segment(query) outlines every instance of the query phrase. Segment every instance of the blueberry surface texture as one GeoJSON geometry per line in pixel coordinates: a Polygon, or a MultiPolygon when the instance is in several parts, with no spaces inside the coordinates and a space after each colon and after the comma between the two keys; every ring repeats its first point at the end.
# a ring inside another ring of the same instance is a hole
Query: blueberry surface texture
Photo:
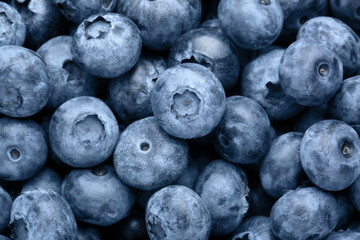
{"type": "Polygon", "coordinates": [[[42,58],[34,52],[28,49],[18,46],[9,46],[0,47],[1,54],[0,59],[0,113],[12,117],[28,117],[38,112],[46,105],[51,93],[51,86],[46,65],[42,58]]]}
{"type": "Polygon", "coordinates": [[[232,235],[233,235],[232,240],[247,240],[245,239],[252,240],[276,240],[276,238],[271,229],[270,218],[265,216],[253,216],[244,220],[237,228],[232,235]]]}
{"type": "Polygon", "coordinates": [[[151,95],[151,102],[154,115],[162,128],[171,135],[179,138],[188,139],[202,137],[208,134],[218,125],[225,110],[225,92],[218,78],[208,69],[200,64],[192,63],[184,63],[170,68],[161,74],[159,78],[156,82],[155,87],[151,95]]]}
{"type": "Polygon", "coordinates": [[[212,224],[210,214],[204,203],[198,195],[192,190],[184,186],[177,185],[173,185],[164,188],[156,192],[150,199],[147,205],[145,218],[147,231],[151,240],[191,240],[195,239],[200,240],[205,240],[209,238],[212,224]]]}
{"type": "Polygon", "coordinates": [[[17,10],[8,4],[4,2],[0,2],[0,27],[1,31],[0,42],[0,46],[11,45],[18,45],[22,46],[24,44],[26,35],[26,27],[25,23],[23,19],[17,10]]]}
{"type": "Polygon", "coordinates": [[[11,208],[13,203],[12,199],[8,192],[6,192],[0,185],[0,204],[1,208],[0,217],[0,232],[1,232],[6,228],[9,223],[10,219],[11,208]]]}
{"type": "Polygon", "coordinates": [[[212,142],[216,150],[224,159],[234,163],[246,164],[255,163],[261,159],[267,152],[270,146],[270,122],[266,113],[262,107],[252,99],[241,96],[233,96],[226,99],[226,110],[219,124],[211,134],[212,142]]]}
{"type": "Polygon", "coordinates": [[[329,2],[332,13],[335,17],[343,21],[355,31],[358,32],[360,29],[359,23],[360,21],[360,3],[356,1],[346,0],[338,1],[340,0],[330,0],[329,2]]]}
{"type": "Polygon", "coordinates": [[[324,120],[316,123],[309,128],[305,133],[301,143],[300,152],[301,163],[305,172],[311,181],[317,186],[328,191],[337,191],[345,189],[352,184],[359,175],[360,171],[360,141],[358,136],[354,129],[342,121],[334,120],[324,120]]]}
{"type": "Polygon", "coordinates": [[[62,179],[60,175],[53,169],[46,166],[40,171],[40,172],[30,179],[23,183],[22,189],[21,191],[23,192],[35,189],[39,189],[52,190],[57,193],[61,195],[61,189],[62,179]]]}
{"type": "Polygon", "coordinates": [[[37,174],[46,162],[48,149],[45,137],[45,134],[41,126],[29,119],[15,119],[4,117],[0,118],[0,178],[0,180],[13,181],[28,179],[37,174]]]}
{"type": "Polygon", "coordinates": [[[83,21],[78,27],[74,35],[73,45],[71,50],[74,58],[84,69],[94,76],[106,78],[115,78],[131,69],[136,63],[140,55],[142,45],[142,41],[138,27],[128,18],[122,15],[114,13],[106,13],[93,15],[83,21]]]}
{"type": "Polygon", "coordinates": [[[105,161],[113,152],[119,137],[119,128],[115,117],[108,106],[104,102],[97,98],[91,97],[78,97],[69,100],[59,107],[52,116],[49,128],[49,139],[52,148],[61,161],[73,167],[92,167],[105,161]]]}
{"type": "Polygon", "coordinates": [[[127,127],[121,135],[119,141],[116,146],[114,154],[114,165],[117,173],[121,180],[132,187],[144,190],[152,190],[167,186],[175,181],[182,174],[186,167],[188,162],[188,147],[186,141],[173,137],[164,131],[157,122],[154,117],[149,117],[134,122],[127,127]]]}
{"type": "Polygon", "coordinates": [[[218,7],[218,16],[222,30],[240,47],[247,49],[254,50],[261,49],[271,45],[278,37],[282,29],[284,18],[282,9],[278,0],[221,0],[218,7]]]}
{"type": "Polygon", "coordinates": [[[340,231],[338,232],[333,232],[326,237],[325,240],[339,240],[337,239],[346,240],[353,240],[360,239],[360,232],[346,231],[340,231]]]}

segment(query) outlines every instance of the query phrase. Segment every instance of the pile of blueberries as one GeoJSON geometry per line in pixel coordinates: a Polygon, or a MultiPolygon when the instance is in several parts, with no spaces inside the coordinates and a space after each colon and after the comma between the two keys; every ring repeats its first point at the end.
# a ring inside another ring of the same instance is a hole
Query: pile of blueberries
{"type": "Polygon", "coordinates": [[[240,240],[360,240],[360,72],[360,2],[353,0],[1,0],[0,8],[0,240],[205,240],[209,239],[240,240]]]}

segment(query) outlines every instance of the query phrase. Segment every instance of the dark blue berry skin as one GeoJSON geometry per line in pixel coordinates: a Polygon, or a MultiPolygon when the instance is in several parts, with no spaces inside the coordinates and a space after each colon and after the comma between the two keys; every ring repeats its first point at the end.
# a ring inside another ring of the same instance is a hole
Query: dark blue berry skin
{"type": "Polygon", "coordinates": [[[124,218],[128,215],[134,203],[134,195],[131,189],[119,179],[113,167],[109,165],[105,165],[92,168],[93,169],[80,169],[72,170],[65,178],[62,184],[62,194],[71,207],[74,214],[77,219],[84,222],[101,226],[108,226],[114,224],[124,218]]]}
{"type": "Polygon", "coordinates": [[[33,115],[41,110],[46,105],[51,93],[51,86],[46,65],[44,61],[34,52],[28,49],[18,46],[2,46],[0,49],[1,54],[0,59],[0,113],[13,117],[27,117],[33,115]]]}
{"type": "Polygon", "coordinates": [[[14,239],[51,239],[58,240],[62,239],[77,240],[77,225],[72,211],[69,205],[62,196],[50,190],[41,190],[39,189],[25,192],[18,196],[14,201],[11,211],[10,227],[15,238],[14,239]]]}
{"type": "Polygon", "coordinates": [[[315,187],[308,187],[304,188],[299,188],[288,192],[277,201],[272,208],[270,216],[271,228],[274,234],[279,238],[284,240],[297,239],[305,239],[318,240],[322,239],[334,229],[338,221],[339,217],[336,201],[334,197],[330,193],[326,193],[315,187]]]}
{"type": "Polygon", "coordinates": [[[360,24],[359,26],[360,20],[360,4],[358,1],[346,0],[330,0],[329,2],[331,10],[333,16],[341,20],[349,26],[355,31],[360,31],[360,24]]]}
{"type": "Polygon", "coordinates": [[[188,147],[185,141],[173,137],[166,133],[159,125],[154,117],[149,117],[134,122],[127,127],[121,135],[118,143],[116,146],[114,154],[114,163],[115,169],[121,180],[132,187],[144,190],[151,190],[166,186],[174,182],[183,172],[187,166],[188,158],[188,147]]]}
{"type": "Polygon", "coordinates": [[[221,29],[220,22],[218,18],[212,18],[214,19],[209,19],[200,24],[199,28],[214,28],[218,31],[222,31],[221,29]]]}
{"type": "Polygon", "coordinates": [[[270,219],[269,217],[261,216],[254,216],[244,220],[237,228],[232,235],[232,240],[240,240],[244,239],[259,240],[275,240],[277,239],[272,232],[270,223],[270,219]]]}
{"type": "Polygon", "coordinates": [[[210,213],[212,221],[212,235],[217,236],[222,236],[231,233],[240,223],[248,210],[249,204],[247,200],[249,193],[249,189],[247,185],[247,178],[245,172],[240,167],[223,160],[215,160],[210,163],[203,169],[198,178],[195,190],[199,195],[207,207],[210,213]]]}
{"type": "Polygon", "coordinates": [[[261,159],[266,153],[270,146],[270,122],[263,108],[252,99],[241,96],[233,96],[226,99],[226,109],[221,121],[219,124],[211,134],[213,146],[222,157],[227,160],[234,163],[247,164],[254,163],[261,159]]]}
{"type": "Polygon", "coordinates": [[[86,18],[94,14],[112,12],[115,8],[118,0],[53,0],[57,7],[60,12],[69,20],[77,24],[79,24],[86,18]]]}
{"type": "Polygon", "coordinates": [[[303,24],[298,33],[297,39],[302,39],[303,37],[307,41],[312,40],[327,46],[330,50],[338,55],[343,65],[344,69],[344,75],[348,76],[355,72],[360,66],[360,42],[359,38],[352,29],[341,21],[337,19],[330,17],[323,16],[321,17],[316,17],[311,19],[304,24],[303,24]]]}
{"type": "Polygon", "coordinates": [[[360,177],[358,177],[352,184],[349,191],[349,197],[355,208],[359,211],[360,211],[360,177]]]}
{"type": "Polygon", "coordinates": [[[341,231],[337,232],[333,232],[325,238],[323,239],[326,240],[340,240],[338,239],[345,240],[356,240],[360,239],[360,232],[344,231],[341,231]]]}
{"type": "Polygon", "coordinates": [[[279,70],[279,77],[281,86],[285,94],[294,98],[297,103],[306,106],[316,106],[326,103],[336,92],[339,88],[343,79],[343,72],[342,63],[338,56],[330,49],[326,46],[314,41],[314,42],[307,39],[300,39],[289,46],[282,57],[279,70]]]}
{"type": "Polygon", "coordinates": [[[142,41],[139,30],[132,20],[122,15],[114,13],[108,13],[93,15],[83,21],[78,27],[74,35],[74,39],[71,51],[75,60],[88,72],[94,76],[106,78],[115,78],[131,69],[136,63],[140,55],[142,45],[142,41]]]}
{"type": "Polygon", "coordinates": [[[45,138],[45,134],[41,126],[31,120],[25,119],[14,119],[3,117],[0,120],[0,176],[0,180],[10,181],[25,180],[35,175],[42,168],[46,161],[48,149],[45,138]]]}
{"type": "Polygon", "coordinates": [[[255,50],[264,48],[272,44],[280,34],[283,24],[284,18],[282,10],[278,0],[265,0],[261,1],[257,0],[221,0],[218,7],[218,16],[222,29],[238,46],[246,49],[255,50]]]}
{"type": "Polygon", "coordinates": [[[108,106],[104,102],[97,98],[84,96],[71,99],[66,102],[59,107],[52,116],[49,128],[49,138],[51,147],[58,157],[65,163],[74,167],[92,167],[105,161],[113,152],[119,137],[119,127],[116,119],[108,106]]]}
{"type": "Polygon", "coordinates": [[[250,190],[249,197],[249,209],[247,215],[248,216],[256,216],[258,215],[269,216],[272,207],[275,202],[275,199],[268,195],[263,188],[259,177],[259,176],[258,172],[257,174],[248,174],[249,180],[249,186],[250,190]]]}
{"type": "Polygon", "coordinates": [[[348,195],[348,191],[346,190],[334,193],[334,196],[337,202],[339,215],[339,221],[335,228],[335,230],[347,229],[348,225],[349,226],[354,214],[356,209],[355,208],[350,199],[348,195]]]}
{"type": "Polygon", "coordinates": [[[99,231],[95,226],[89,225],[79,222],[77,224],[77,240],[102,240],[101,235],[99,231]]]}
{"type": "Polygon", "coordinates": [[[190,157],[186,168],[174,183],[174,185],[181,185],[194,189],[196,183],[202,167],[200,162],[190,157]]]}
{"type": "Polygon", "coordinates": [[[13,7],[14,6],[21,15],[26,25],[26,37],[25,44],[33,49],[36,49],[49,39],[58,35],[63,29],[64,23],[58,10],[52,0],[30,0],[26,1],[22,0],[10,0],[13,7]]]}
{"type": "Polygon", "coordinates": [[[212,71],[222,84],[225,90],[229,90],[234,87],[238,79],[240,67],[239,66],[239,61],[236,55],[235,49],[233,45],[227,37],[222,32],[212,28],[201,28],[195,29],[189,31],[177,39],[171,48],[168,59],[168,66],[171,67],[182,63],[191,62],[200,64],[212,71]]]}
{"type": "Polygon", "coordinates": [[[356,125],[360,124],[360,117],[358,113],[360,112],[360,76],[359,75],[349,78],[342,82],[340,89],[329,103],[328,109],[329,115],[333,118],[343,121],[351,125],[356,125]]]}
{"type": "Polygon", "coordinates": [[[134,207],[132,211],[128,217],[123,220],[118,223],[120,224],[115,225],[115,234],[114,234],[109,235],[113,239],[129,240],[148,240],[150,239],[147,233],[146,227],[144,219],[145,219],[145,213],[144,209],[134,207]],[[117,237],[115,238],[114,239],[114,235],[117,237]]]}
{"type": "Polygon", "coordinates": [[[284,23],[282,31],[279,37],[279,41],[289,44],[296,40],[296,36],[301,26],[308,20],[315,17],[327,15],[328,11],[328,1],[326,0],[279,0],[282,9],[284,14],[284,23]]]}
{"type": "Polygon", "coordinates": [[[301,163],[305,172],[311,181],[317,186],[328,191],[337,191],[345,189],[352,184],[359,175],[360,171],[360,141],[358,136],[354,129],[345,123],[337,120],[323,120],[312,125],[305,133],[301,143],[300,152],[301,163]]]}
{"type": "Polygon", "coordinates": [[[300,176],[302,169],[299,152],[301,141],[303,137],[303,133],[294,132],[290,132],[280,136],[273,141],[269,151],[262,162],[260,170],[260,176],[263,188],[269,195],[275,198],[279,198],[288,190],[297,188],[300,184],[300,176]]]}
{"type": "Polygon", "coordinates": [[[162,1],[134,0],[135,1],[122,0],[118,0],[116,12],[123,14],[133,20],[137,25],[139,27],[144,46],[150,49],[158,51],[163,51],[169,49],[176,39],[186,32],[197,27],[200,22],[202,9],[201,0],[188,0],[176,1],[178,0],[162,1]]]}
{"type": "Polygon", "coordinates": [[[60,175],[54,170],[53,169],[48,167],[44,167],[39,173],[30,179],[23,183],[22,190],[21,189],[22,192],[29,191],[35,189],[39,189],[52,190],[57,193],[61,195],[61,189],[62,179],[60,175]]]}
{"type": "Polygon", "coordinates": [[[184,63],[167,69],[158,79],[151,95],[151,102],[154,115],[162,128],[171,135],[179,138],[188,139],[202,137],[208,134],[218,125],[225,110],[225,92],[220,82],[214,74],[208,69],[200,64],[190,63],[184,63]]]}
{"type": "Polygon", "coordinates": [[[10,240],[8,237],[1,235],[0,236],[0,240],[10,240]]]}
{"type": "Polygon", "coordinates": [[[0,186],[0,204],[1,208],[0,215],[0,232],[1,232],[6,228],[9,223],[10,219],[10,214],[13,201],[12,200],[11,196],[0,186]]]}
{"type": "Polygon", "coordinates": [[[255,58],[247,64],[243,70],[241,80],[241,94],[254,100],[262,106],[270,119],[274,121],[285,120],[294,116],[302,110],[304,107],[296,103],[294,99],[284,94],[283,90],[281,89],[279,77],[279,70],[280,62],[285,50],[281,48],[276,48],[255,58]]]}
{"type": "Polygon", "coordinates": [[[165,59],[161,56],[150,54],[142,54],[134,67],[129,71],[112,80],[111,81],[108,87],[108,100],[109,105],[120,120],[125,123],[128,124],[136,120],[144,118],[152,115],[151,100],[151,93],[158,78],[167,68],[165,59]]]}
{"type": "Polygon", "coordinates": [[[205,204],[199,196],[192,190],[184,186],[177,185],[173,185],[161,189],[154,194],[150,199],[147,204],[145,220],[148,233],[151,240],[191,240],[195,239],[200,240],[207,240],[210,235],[212,222],[210,214],[205,204]]]}
{"type": "Polygon", "coordinates": [[[327,111],[328,106],[327,103],[318,106],[310,107],[305,108],[294,120],[294,125],[293,127],[295,131],[302,132],[304,133],[308,128],[317,122],[323,120],[328,119],[328,109],[327,111]]]}
{"type": "Polygon", "coordinates": [[[22,46],[24,44],[26,35],[26,26],[24,21],[18,11],[8,4],[3,2],[0,2],[0,17],[1,21],[0,25],[1,31],[0,42],[0,46],[11,45],[18,45],[22,46]]]}
{"type": "Polygon", "coordinates": [[[42,45],[37,51],[37,52],[43,59],[47,65],[52,88],[51,95],[47,104],[47,107],[51,109],[56,109],[63,103],[72,98],[80,96],[95,96],[98,89],[98,80],[82,69],[74,60],[71,52],[71,48],[73,40],[72,36],[58,36],[51,39],[42,45]]]}

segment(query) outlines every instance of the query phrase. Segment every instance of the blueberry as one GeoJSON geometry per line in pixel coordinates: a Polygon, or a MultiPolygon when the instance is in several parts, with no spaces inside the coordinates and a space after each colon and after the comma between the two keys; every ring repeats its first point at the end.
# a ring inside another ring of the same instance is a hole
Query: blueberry
{"type": "Polygon", "coordinates": [[[93,15],[84,20],[78,27],[74,35],[74,39],[71,51],[76,62],[78,62],[86,71],[95,76],[106,78],[114,78],[130,70],[136,63],[140,55],[142,40],[137,27],[130,19],[122,15],[114,13],[108,13],[93,15]]]}
{"type": "Polygon", "coordinates": [[[276,237],[283,239],[297,239],[318,240],[322,239],[334,229],[338,221],[339,217],[335,198],[331,194],[326,193],[315,187],[308,187],[306,188],[299,188],[295,190],[291,190],[282,196],[274,205],[271,211],[270,218],[271,228],[276,237]]]}
{"type": "Polygon", "coordinates": [[[218,7],[218,17],[223,31],[240,47],[252,50],[261,49],[271,45],[276,40],[280,33],[283,25],[284,18],[282,10],[278,0],[221,0],[218,7]]]}
{"type": "Polygon", "coordinates": [[[330,116],[336,119],[341,120],[349,124],[360,124],[360,118],[359,114],[360,108],[360,76],[359,75],[349,78],[342,82],[341,86],[339,90],[330,102],[328,108],[330,116]]]}
{"type": "Polygon", "coordinates": [[[300,152],[301,163],[304,170],[311,181],[317,186],[328,191],[337,191],[345,189],[352,184],[359,175],[360,171],[360,141],[358,135],[350,126],[343,122],[336,120],[323,120],[312,125],[305,133],[301,143],[300,152]]]}
{"type": "Polygon", "coordinates": [[[210,163],[203,169],[198,178],[195,190],[199,195],[207,207],[210,213],[212,221],[212,235],[221,236],[231,233],[239,224],[241,222],[247,211],[249,206],[247,199],[249,193],[249,189],[247,185],[247,178],[245,172],[240,167],[223,160],[215,160],[210,163]]]}
{"type": "Polygon", "coordinates": [[[191,62],[200,64],[212,71],[222,84],[225,90],[229,90],[234,87],[238,79],[239,73],[239,61],[236,55],[234,47],[229,39],[221,32],[211,28],[202,28],[198,29],[194,29],[189,31],[177,39],[171,48],[168,59],[168,66],[171,67],[183,63],[191,62]]]}
{"type": "Polygon", "coordinates": [[[89,167],[94,166],[106,160],[113,152],[119,136],[119,128],[115,117],[107,105],[99,99],[92,97],[78,97],[69,100],[59,107],[52,116],[49,128],[49,139],[52,148],[58,157],[65,163],[74,167],[89,167]]]}
{"type": "Polygon", "coordinates": [[[147,205],[145,218],[147,231],[151,240],[191,240],[195,239],[200,240],[205,240],[209,238],[212,224],[210,214],[201,198],[192,190],[184,186],[177,185],[173,185],[164,188],[156,192],[150,199],[147,205]]]}
{"type": "Polygon", "coordinates": [[[304,24],[303,24],[298,33],[297,38],[298,39],[304,38],[307,41],[315,41],[322,44],[327,46],[330,50],[338,55],[341,60],[343,64],[344,70],[344,74],[348,76],[355,72],[360,66],[360,42],[359,38],[352,29],[341,21],[337,19],[330,17],[323,16],[321,17],[316,17],[311,19],[304,24]]]}
{"type": "Polygon", "coordinates": [[[85,0],[53,0],[57,7],[60,12],[69,20],[77,24],[79,24],[86,18],[94,14],[110,12],[114,10],[118,0],[93,0],[89,1],[85,0]]]}
{"type": "Polygon", "coordinates": [[[95,226],[89,225],[85,225],[84,223],[78,222],[77,225],[77,240],[102,240],[100,232],[95,226]]]}
{"type": "Polygon", "coordinates": [[[355,240],[360,239],[360,234],[359,232],[345,231],[341,231],[337,232],[333,232],[327,236],[324,240],[340,240],[338,239],[345,240],[355,240]]]}
{"type": "Polygon", "coordinates": [[[340,0],[342,1],[336,0],[330,0],[329,2],[331,9],[333,15],[337,18],[341,20],[351,27],[355,31],[359,31],[360,29],[359,21],[360,13],[360,3],[356,1],[348,0],[340,0]]]}
{"type": "Polygon", "coordinates": [[[48,167],[44,167],[39,173],[24,183],[21,191],[23,192],[35,189],[39,189],[52,190],[57,193],[61,195],[61,189],[62,179],[60,175],[54,170],[53,169],[48,167]]]}
{"type": "Polygon", "coordinates": [[[188,147],[185,141],[173,137],[166,133],[159,125],[154,117],[149,117],[134,122],[127,127],[121,135],[114,153],[114,165],[117,173],[122,181],[132,187],[145,190],[150,190],[159,188],[171,184],[180,176],[187,166],[188,158],[188,147]]]}
{"type": "Polygon", "coordinates": [[[26,34],[26,26],[24,21],[18,11],[8,4],[0,1],[0,27],[1,31],[0,42],[0,46],[11,45],[23,45],[25,40],[26,34]]]}
{"type": "Polygon", "coordinates": [[[47,104],[47,107],[54,109],[58,108],[61,104],[72,98],[80,96],[96,96],[99,81],[82,69],[74,60],[71,52],[71,48],[73,40],[72,36],[58,36],[51,39],[42,45],[37,51],[37,52],[44,60],[48,67],[52,90],[51,95],[47,104]]]}
{"type": "Polygon", "coordinates": [[[335,228],[335,230],[345,229],[349,226],[354,214],[356,209],[355,208],[351,202],[350,198],[347,193],[349,192],[346,189],[345,191],[335,192],[334,195],[337,202],[339,215],[339,221],[335,228]]]}
{"type": "Polygon", "coordinates": [[[330,49],[318,42],[313,42],[306,39],[300,39],[289,46],[286,50],[281,60],[279,71],[279,77],[281,86],[285,94],[294,98],[298,104],[309,106],[316,106],[326,103],[336,92],[340,87],[343,77],[342,63],[338,56],[330,49]]]}
{"type": "MultiPolygon", "coordinates": [[[[0,186],[0,204],[1,208],[0,215],[0,232],[1,232],[6,228],[9,223],[10,219],[10,214],[13,201],[12,200],[11,196],[0,186]]],[[[1,237],[0,239],[1,240],[1,237]]]]}
{"type": "Polygon", "coordinates": [[[15,239],[59,239],[77,240],[77,228],[75,218],[69,205],[62,196],[50,190],[33,190],[20,194],[14,201],[11,212],[10,226],[15,239]]]}
{"type": "Polygon", "coordinates": [[[233,96],[226,99],[226,110],[219,124],[211,134],[213,145],[219,154],[225,159],[231,162],[245,164],[255,163],[265,155],[270,146],[270,122],[266,113],[261,106],[252,99],[241,96],[233,96]]]}
{"type": "Polygon", "coordinates": [[[275,121],[288,119],[294,116],[301,111],[303,107],[297,104],[294,99],[284,94],[283,90],[281,89],[279,77],[279,70],[280,62],[285,50],[281,48],[276,48],[260,55],[247,64],[243,70],[241,80],[241,94],[246,97],[248,97],[258,102],[264,109],[270,119],[275,121]]]}
{"type": "Polygon", "coordinates": [[[66,176],[62,184],[62,194],[71,207],[76,218],[81,221],[101,226],[108,226],[120,221],[128,215],[134,203],[134,196],[131,189],[119,179],[113,167],[109,165],[102,165],[89,169],[74,169],[66,176]]]}
{"type": "Polygon", "coordinates": [[[45,63],[37,54],[30,50],[19,46],[2,46],[0,49],[1,54],[0,61],[0,113],[13,117],[27,117],[33,115],[41,110],[46,104],[50,96],[51,91],[51,87],[46,65],[45,63]]]}
{"type": "Polygon", "coordinates": [[[270,218],[265,216],[254,216],[244,220],[237,228],[232,235],[233,235],[232,240],[245,240],[249,239],[254,240],[276,240],[276,238],[272,232],[270,222],[270,218]]]}
{"type": "Polygon", "coordinates": [[[0,179],[7,181],[25,180],[35,175],[44,165],[47,157],[47,152],[48,150],[43,129],[37,124],[31,120],[27,119],[14,119],[3,117],[0,120],[0,166],[1,164],[0,173],[0,179]]]}
{"type": "Polygon", "coordinates": [[[212,72],[202,65],[193,63],[184,63],[167,69],[158,79],[151,95],[151,102],[154,115],[163,129],[171,135],[180,138],[188,139],[201,137],[207,135],[217,126],[220,121],[225,109],[225,95],[224,90],[220,82],[212,72]]]}
{"type": "Polygon", "coordinates": [[[134,67],[129,71],[112,80],[108,87],[109,106],[114,110],[114,112],[121,121],[128,124],[135,120],[141,119],[152,115],[151,100],[151,93],[159,76],[165,71],[167,67],[164,58],[158,55],[150,54],[142,54],[134,67]]]}
{"type": "Polygon", "coordinates": [[[273,141],[270,149],[261,164],[260,172],[260,176],[263,188],[269,195],[275,198],[280,198],[285,191],[297,188],[300,184],[300,176],[302,169],[299,152],[301,141],[303,137],[303,133],[294,132],[290,132],[280,136],[273,141]]]}
{"type": "Polygon", "coordinates": [[[180,1],[176,0],[161,1],[147,0],[132,1],[124,0],[118,0],[117,12],[123,14],[131,19],[136,23],[140,30],[140,33],[143,39],[144,46],[153,50],[162,51],[169,49],[175,40],[184,33],[198,26],[200,22],[202,6],[201,4],[201,0],[184,0],[180,1]]]}

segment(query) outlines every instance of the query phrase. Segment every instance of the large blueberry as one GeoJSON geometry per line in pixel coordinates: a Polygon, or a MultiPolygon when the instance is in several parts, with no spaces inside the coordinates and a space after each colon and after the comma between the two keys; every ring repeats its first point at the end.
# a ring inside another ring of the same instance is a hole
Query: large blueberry
{"type": "Polygon", "coordinates": [[[332,50],[316,41],[311,41],[307,39],[301,39],[291,44],[286,50],[281,60],[279,71],[279,77],[281,86],[285,94],[294,98],[298,104],[309,106],[316,106],[326,103],[336,92],[339,88],[343,79],[343,72],[342,63],[339,57],[332,50]]]}
{"type": "Polygon", "coordinates": [[[278,0],[281,6],[284,14],[284,25],[281,33],[279,38],[282,42],[286,43],[290,43],[295,41],[298,31],[303,24],[310,19],[319,16],[327,15],[328,11],[328,0],[278,0]]]}
{"type": "Polygon", "coordinates": [[[207,240],[209,237],[212,223],[210,214],[201,198],[192,190],[184,186],[177,185],[173,185],[164,188],[156,192],[150,199],[147,204],[145,222],[146,220],[146,227],[151,240],[207,240]]]}
{"type": "Polygon", "coordinates": [[[169,49],[176,39],[186,32],[197,27],[200,23],[202,6],[201,4],[201,0],[169,0],[165,1],[143,0],[130,1],[126,0],[118,0],[117,12],[125,15],[134,21],[140,29],[140,33],[143,39],[144,46],[154,50],[161,51],[169,49]]]}
{"type": "Polygon", "coordinates": [[[26,26],[21,16],[18,12],[18,11],[8,4],[3,2],[0,2],[0,27],[1,31],[0,40],[0,46],[9,45],[23,45],[25,40],[26,34],[26,26]]]}
{"type": "Polygon", "coordinates": [[[1,208],[0,215],[0,232],[2,232],[6,227],[9,224],[10,218],[11,207],[13,202],[11,197],[0,185],[0,204],[1,208]]]}
{"type": "Polygon", "coordinates": [[[303,137],[303,133],[294,132],[290,132],[280,136],[273,141],[269,151],[264,159],[261,164],[260,172],[260,176],[263,188],[269,195],[275,198],[278,198],[282,196],[284,192],[290,189],[294,189],[300,185],[300,176],[302,169],[299,152],[301,141],[303,137]]]}
{"type": "Polygon", "coordinates": [[[24,240],[43,239],[58,239],[77,240],[77,228],[75,219],[72,211],[69,205],[62,196],[50,190],[33,190],[20,194],[14,201],[11,211],[10,227],[15,238],[14,239],[24,240]]]}
{"type": "Polygon", "coordinates": [[[114,153],[114,165],[117,173],[122,181],[133,187],[145,190],[151,190],[166,186],[174,182],[186,168],[188,160],[188,147],[185,141],[172,137],[161,128],[154,117],[149,117],[134,122],[127,127],[121,135],[114,153]]]}
{"type": "Polygon", "coordinates": [[[280,120],[284,120],[292,117],[301,111],[303,107],[297,104],[294,99],[284,94],[283,90],[281,89],[279,77],[279,70],[280,62],[285,50],[281,48],[276,48],[266,53],[260,55],[247,64],[243,70],[241,81],[241,94],[254,100],[262,106],[270,119],[275,121],[280,120]]]}
{"type": "Polygon", "coordinates": [[[331,117],[341,120],[351,125],[356,124],[360,124],[360,76],[359,75],[349,78],[342,82],[340,89],[329,103],[328,110],[331,117]]]}
{"type": "Polygon", "coordinates": [[[315,187],[308,187],[306,188],[299,188],[295,190],[291,190],[281,197],[274,205],[271,211],[270,218],[272,231],[279,239],[299,239],[318,240],[322,239],[334,229],[338,221],[339,217],[336,201],[334,197],[330,193],[326,193],[315,187]]]}
{"type": "Polygon", "coordinates": [[[107,226],[115,223],[126,217],[129,213],[134,203],[134,196],[132,190],[119,179],[113,167],[109,165],[102,166],[98,166],[91,169],[80,169],[72,170],[65,178],[62,184],[62,194],[71,207],[76,218],[81,221],[101,226],[107,226]]]}
{"type": "Polygon", "coordinates": [[[184,63],[168,69],[160,76],[156,83],[151,96],[151,102],[154,115],[162,128],[171,135],[180,138],[188,139],[201,137],[207,135],[217,126],[220,121],[225,109],[225,95],[224,90],[220,82],[214,74],[208,69],[200,64],[190,63],[184,63]]]}
{"type": "Polygon", "coordinates": [[[337,232],[333,232],[327,236],[324,240],[356,240],[360,239],[360,232],[346,231],[341,231],[337,232]]]}
{"type": "Polygon", "coordinates": [[[49,40],[40,47],[37,52],[43,59],[47,65],[52,89],[51,95],[47,104],[47,107],[54,109],[58,108],[63,103],[72,98],[80,96],[95,96],[98,89],[98,81],[92,76],[82,69],[74,60],[71,52],[71,48],[73,40],[72,36],[59,36],[49,40]]]}
{"type": "Polygon", "coordinates": [[[37,124],[31,120],[25,119],[13,119],[2,117],[0,121],[0,179],[7,181],[25,180],[35,175],[44,165],[47,157],[48,150],[44,132],[40,125],[37,124]]]}
{"type": "Polygon", "coordinates": [[[337,120],[323,120],[312,125],[305,133],[301,143],[300,152],[301,163],[309,179],[317,186],[325,190],[332,191],[337,191],[345,189],[352,184],[359,175],[360,171],[360,141],[358,136],[354,129],[345,123],[337,120]]]}
{"type": "Polygon", "coordinates": [[[74,35],[74,39],[72,47],[72,53],[74,58],[86,71],[95,76],[106,78],[114,78],[130,70],[137,62],[141,52],[142,40],[137,27],[130,19],[122,15],[114,13],[108,13],[93,15],[84,20],[78,27],[74,35]]]}
{"type": "Polygon", "coordinates": [[[298,33],[297,38],[298,39],[304,38],[307,41],[315,41],[322,44],[327,46],[330,50],[338,55],[341,60],[343,64],[344,70],[344,75],[348,76],[355,72],[360,66],[360,42],[359,38],[352,29],[341,21],[337,19],[330,17],[323,16],[321,17],[316,17],[311,19],[304,24],[303,24],[298,33]]]}
{"type": "Polygon", "coordinates": [[[267,152],[270,146],[270,122],[266,113],[261,106],[252,99],[241,96],[233,96],[226,99],[226,109],[221,121],[212,134],[212,139],[213,145],[219,154],[226,160],[236,163],[247,164],[254,163],[261,159],[267,152]]]}
{"type": "Polygon", "coordinates": [[[247,178],[245,172],[238,166],[223,160],[215,160],[210,163],[203,169],[198,178],[195,189],[207,207],[210,213],[212,221],[212,235],[219,236],[228,234],[234,230],[239,224],[241,222],[247,211],[249,206],[247,199],[249,193],[249,189],[247,185],[247,178]]]}
{"type": "Polygon", "coordinates": [[[60,106],[52,116],[49,128],[49,139],[52,148],[58,157],[65,163],[74,167],[89,167],[94,166],[106,160],[113,152],[119,136],[119,127],[115,117],[107,105],[99,99],[92,97],[78,97],[69,100],[60,106]]]}
{"type": "Polygon", "coordinates": [[[66,18],[75,23],[79,24],[86,18],[94,14],[102,13],[111,12],[116,8],[117,0],[52,0],[56,5],[58,9],[66,18]]]}
{"type": "Polygon", "coordinates": [[[213,72],[222,84],[225,90],[229,90],[234,87],[238,79],[240,67],[239,66],[239,61],[236,55],[235,49],[233,45],[227,37],[222,32],[212,28],[201,28],[189,31],[177,39],[170,51],[168,59],[168,66],[171,67],[178,64],[189,62],[197,63],[203,65],[213,72]]]}
{"type": "Polygon", "coordinates": [[[114,112],[121,121],[128,124],[135,120],[141,119],[152,115],[151,100],[151,93],[159,76],[167,69],[166,62],[163,57],[151,54],[142,54],[134,67],[129,71],[112,80],[111,81],[108,87],[108,93],[109,105],[114,111],[114,112]]]}
{"type": "Polygon", "coordinates": [[[61,189],[62,179],[60,175],[54,170],[53,169],[48,167],[44,167],[39,173],[30,179],[25,182],[24,183],[21,191],[23,192],[35,189],[41,189],[52,190],[57,193],[61,195],[61,189]]]}
{"type": "Polygon", "coordinates": [[[46,105],[51,93],[51,86],[46,65],[44,61],[34,52],[28,49],[18,46],[2,46],[0,49],[1,54],[0,57],[0,113],[13,117],[27,117],[33,115],[41,110],[46,105]]]}
{"type": "Polygon", "coordinates": [[[348,25],[355,31],[360,31],[360,2],[351,0],[329,0],[329,2],[331,9],[332,14],[337,18],[343,21],[348,25]]]}
{"type": "Polygon", "coordinates": [[[284,18],[282,10],[278,0],[221,0],[218,7],[218,17],[223,31],[240,47],[253,50],[265,48],[273,43],[280,34],[283,24],[284,18]]]}
{"type": "Polygon", "coordinates": [[[261,216],[254,216],[244,220],[237,228],[233,233],[232,236],[233,234],[232,240],[276,240],[276,238],[271,230],[270,219],[269,217],[261,216]]]}

